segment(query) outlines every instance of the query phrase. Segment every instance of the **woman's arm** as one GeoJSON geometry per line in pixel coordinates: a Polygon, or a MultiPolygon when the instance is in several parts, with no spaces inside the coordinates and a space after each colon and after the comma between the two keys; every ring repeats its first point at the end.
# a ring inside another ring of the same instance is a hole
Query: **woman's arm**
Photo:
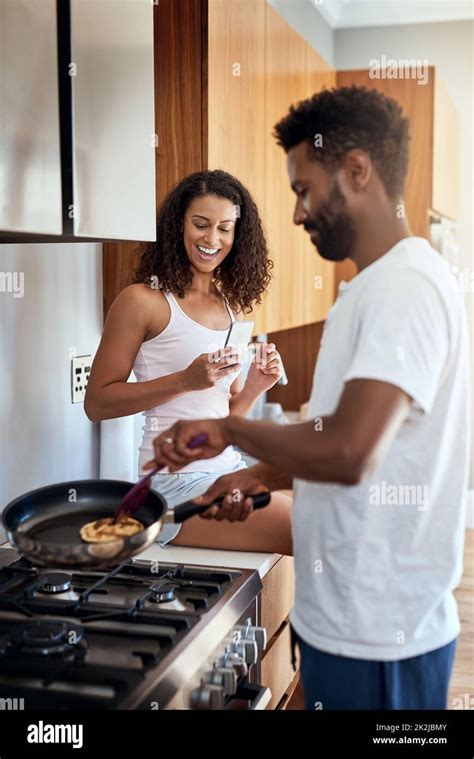
{"type": "Polygon", "coordinates": [[[84,406],[87,415],[93,422],[134,414],[164,403],[188,391],[184,370],[158,379],[145,382],[131,383],[127,381],[131,373],[136,356],[148,333],[152,312],[155,326],[158,320],[164,330],[169,318],[169,307],[163,294],[156,290],[150,290],[144,285],[131,285],[123,290],[115,300],[108,314],[102,338],[94,360],[87,388],[84,406]]]}
{"type": "Polygon", "coordinates": [[[246,416],[254,405],[258,397],[259,396],[246,391],[242,381],[240,373],[239,375],[230,387],[231,397],[229,404],[229,415],[233,415],[246,416]]]}
{"type": "Polygon", "coordinates": [[[274,344],[256,343],[256,354],[250,366],[246,381],[243,387],[240,375],[235,380],[230,389],[232,395],[229,414],[233,416],[246,416],[254,405],[258,397],[268,390],[277,382],[281,375],[281,369],[280,358],[274,344]]]}

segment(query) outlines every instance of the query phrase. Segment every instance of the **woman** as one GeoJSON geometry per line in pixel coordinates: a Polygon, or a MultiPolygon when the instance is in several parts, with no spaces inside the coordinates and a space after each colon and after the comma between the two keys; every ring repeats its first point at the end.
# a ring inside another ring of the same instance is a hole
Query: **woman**
{"type": "MultiPolygon", "coordinates": [[[[157,240],[144,250],[136,272],[135,283],[124,289],[115,300],[108,315],[102,339],[92,367],[85,402],[86,413],[93,422],[143,412],[145,423],[138,470],[153,456],[152,439],[179,419],[218,418],[232,414],[246,415],[259,396],[275,384],[279,377],[279,357],[273,345],[265,345],[250,367],[244,385],[240,376],[240,365],[234,351],[223,350],[228,329],[234,318],[241,318],[258,303],[270,280],[267,248],[257,208],[249,193],[235,177],[218,170],[199,172],[188,176],[173,189],[159,209],[157,220],[157,240]],[[137,379],[136,384],[127,382],[132,369],[137,379]]],[[[290,497],[274,492],[270,506],[255,513],[248,525],[192,518],[182,525],[165,526],[159,543],[237,550],[257,550],[291,554],[290,497]]],[[[203,494],[219,476],[246,467],[238,452],[230,447],[215,458],[194,462],[173,475],[165,470],[154,478],[152,486],[173,506],[203,494]]]]}

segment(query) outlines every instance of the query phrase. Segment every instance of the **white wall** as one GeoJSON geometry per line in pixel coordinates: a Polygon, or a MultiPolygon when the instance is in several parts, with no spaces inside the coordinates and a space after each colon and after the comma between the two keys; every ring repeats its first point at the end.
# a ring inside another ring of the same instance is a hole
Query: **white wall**
{"type": "Polygon", "coordinates": [[[313,47],[329,64],[334,65],[334,35],[331,28],[310,0],[267,0],[268,3],[313,47]]]}
{"type": "MultiPolygon", "coordinates": [[[[474,266],[473,181],[474,171],[472,142],[473,128],[473,104],[474,100],[473,75],[474,21],[406,25],[402,26],[342,29],[335,32],[335,63],[338,70],[361,68],[368,68],[370,58],[379,58],[384,54],[389,58],[414,59],[426,59],[429,65],[435,66],[442,78],[458,111],[460,119],[460,132],[459,136],[461,162],[460,193],[459,238],[461,253],[461,269],[467,272],[465,283],[474,281],[474,266]]],[[[471,353],[472,375],[474,379],[474,291],[465,292],[465,298],[471,333],[471,353]]],[[[470,488],[474,488],[474,445],[472,453],[470,488]]],[[[474,431],[474,403],[472,413],[472,425],[474,431]]]]}
{"type": "Polygon", "coordinates": [[[72,404],[70,394],[70,350],[75,349],[77,354],[95,354],[102,330],[102,282],[101,245],[94,243],[38,244],[4,245],[0,247],[0,272],[23,272],[25,289],[23,298],[15,298],[12,292],[0,292],[0,510],[15,497],[33,488],[70,479],[82,479],[98,476],[98,429],[85,417],[83,404],[72,404]]]}

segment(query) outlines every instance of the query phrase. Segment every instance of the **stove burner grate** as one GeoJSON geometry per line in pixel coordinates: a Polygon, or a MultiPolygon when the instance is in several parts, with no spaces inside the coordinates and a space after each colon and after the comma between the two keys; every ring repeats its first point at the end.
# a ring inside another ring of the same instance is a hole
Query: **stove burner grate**
{"type": "Polygon", "coordinates": [[[44,619],[19,625],[12,633],[9,642],[10,651],[20,654],[39,656],[58,656],[65,658],[77,655],[80,651],[85,649],[84,628],[76,623],[58,619],[44,619]]]}

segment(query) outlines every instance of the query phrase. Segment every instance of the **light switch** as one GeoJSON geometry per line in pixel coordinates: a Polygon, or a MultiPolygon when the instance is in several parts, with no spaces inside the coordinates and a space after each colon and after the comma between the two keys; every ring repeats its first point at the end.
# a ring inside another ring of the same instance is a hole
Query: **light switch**
{"type": "Polygon", "coordinates": [[[85,355],[83,356],[78,356],[71,359],[71,397],[72,403],[80,403],[84,401],[86,389],[90,374],[92,363],[92,355],[85,355]]]}

